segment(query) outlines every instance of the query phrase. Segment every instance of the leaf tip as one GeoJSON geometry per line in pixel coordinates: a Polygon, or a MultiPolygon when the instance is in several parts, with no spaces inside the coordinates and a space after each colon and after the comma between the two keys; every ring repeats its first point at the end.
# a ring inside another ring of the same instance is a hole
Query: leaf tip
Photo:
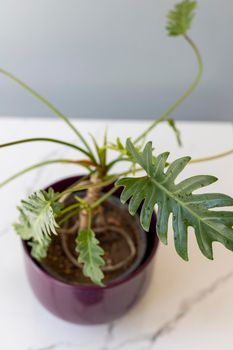
{"type": "MultiPolygon", "coordinates": [[[[136,210],[135,210],[131,208],[129,207],[131,206],[128,206],[128,210],[130,214],[130,215],[134,216],[136,214],[136,210]]],[[[123,202],[123,204],[124,204],[124,203],[123,202]]]]}
{"type": "Polygon", "coordinates": [[[122,181],[122,179],[118,179],[114,184],[115,187],[118,187],[123,186],[122,181]]]}
{"type": "Polygon", "coordinates": [[[187,252],[180,252],[182,253],[178,253],[181,258],[186,262],[190,261],[189,260],[189,258],[187,252]]]}
{"type": "Polygon", "coordinates": [[[132,142],[130,137],[129,136],[126,140],[126,145],[129,146],[127,145],[132,145],[132,142]]]}
{"type": "Polygon", "coordinates": [[[171,10],[169,12],[167,16],[168,22],[166,27],[168,35],[170,36],[174,36],[185,35],[190,28],[192,23],[192,21],[195,15],[195,11],[197,7],[197,1],[193,0],[184,0],[179,3],[175,5],[175,7],[171,10]]]}
{"type": "Polygon", "coordinates": [[[167,246],[168,245],[168,241],[166,236],[157,232],[159,240],[160,240],[160,242],[167,246]]]}

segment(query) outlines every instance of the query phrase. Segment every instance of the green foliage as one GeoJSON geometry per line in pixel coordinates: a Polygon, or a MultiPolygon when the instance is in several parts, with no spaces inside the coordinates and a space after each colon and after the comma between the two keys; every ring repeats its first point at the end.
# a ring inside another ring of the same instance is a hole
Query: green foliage
{"type": "Polygon", "coordinates": [[[103,141],[103,145],[101,146],[99,146],[94,136],[90,134],[91,137],[95,147],[95,149],[99,159],[100,167],[104,170],[106,166],[107,148],[107,130],[106,128],[104,135],[103,141]]]}
{"type": "Polygon", "coordinates": [[[113,150],[120,153],[120,155],[128,158],[130,157],[130,155],[127,149],[123,144],[120,138],[118,136],[115,143],[113,142],[109,144],[108,148],[111,150],[113,150]]]}
{"type": "MultiPolygon", "coordinates": [[[[110,143],[108,147],[111,150],[113,150],[119,153],[121,157],[121,159],[128,160],[132,162],[133,163],[135,163],[135,161],[131,154],[128,150],[126,146],[125,144],[125,146],[119,137],[118,136],[115,142],[116,143],[110,143]]],[[[138,144],[134,147],[136,147],[137,151],[140,151],[142,147],[142,145],[140,144],[138,144]]]]}
{"type": "Polygon", "coordinates": [[[50,244],[51,243],[51,239],[48,237],[44,237],[41,242],[35,241],[31,241],[28,243],[31,248],[31,254],[35,259],[39,261],[47,256],[47,252],[50,244]]]}
{"type": "Polygon", "coordinates": [[[166,28],[168,32],[168,35],[173,36],[177,36],[186,34],[189,29],[190,29],[194,15],[195,15],[195,10],[197,7],[197,3],[196,1],[188,0],[184,0],[175,6],[175,8],[169,12],[167,17],[168,19],[167,27],[166,28]]]}
{"type": "Polygon", "coordinates": [[[102,257],[104,253],[103,249],[99,245],[99,241],[95,237],[95,233],[90,229],[82,229],[79,233],[76,239],[76,250],[79,254],[78,262],[83,264],[83,271],[84,275],[90,278],[94,283],[98,285],[103,286],[102,280],[104,276],[101,268],[105,263],[102,257]]]}
{"type": "Polygon", "coordinates": [[[179,146],[182,146],[181,134],[179,129],[178,129],[174,120],[172,119],[168,119],[166,120],[168,124],[172,129],[175,135],[177,142],[179,146]]]}
{"type": "Polygon", "coordinates": [[[58,226],[54,217],[59,214],[61,209],[63,206],[62,204],[54,200],[56,194],[51,187],[48,191],[41,190],[36,192],[29,196],[27,200],[21,201],[21,205],[18,209],[20,213],[19,222],[14,225],[16,232],[20,235],[22,239],[27,240],[31,239],[35,242],[39,243],[44,244],[44,237],[48,239],[51,233],[56,234],[56,229],[58,226]]]}
{"type": "Polygon", "coordinates": [[[225,195],[217,193],[205,194],[193,194],[194,191],[203,187],[211,184],[217,180],[214,176],[201,175],[195,176],[175,184],[176,178],[190,161],[190,157],[185,157],[175,160],[168,168],[166,172],[164,171],[169,153],[160,154],[154,162],[152,154],[152,146],[149,141],[145,147],[142,153],[137,152],[131,141],[127,139],[127,147],[137,163],[146,171],[147,175],[139,178],[126,178],[120,179],[117,183],[118,186],[125,186],[121,196],[121,201],[124,203],[130,199],[129,204],[129,211],[133,216],[137,211],[139,206],[143,203],[140,215],[140,221],[143,228],[148,232],[155,203],[158,205],[157,222],[157,233],[162,242],[167,244],[168,222],[170,214],[172,214],[172,219],[176,252],[185,260],[188,260],[187,245],[187,230],[189,226],[194,228],[197,241],[200,249],[207,258],[213,259],[212,243],[215,241],[222,243],[228,249],[233,250],[233,212],[227,211],[214,211],[209,209],[233,205],[233,199],[225,195]]]}
{"type": "MultiPolygon", "coordinates": [[[[225,195],[217,193],[205,194],[194,194],[193,192],[216,181],[216,177],[204,175],[192,177],[175,184],[177,177],[189,162],[190,157],[179,158],[170,165],[166,163],[169,153],[160,154],[157,158],[153,156],[153,150],[150,141],[143,150],[143,144],[135,146],[128,139],[125,147],[119,138],[113,143],[108,145],[106,132],[104,138],[103,145],[99,146],[93,136],[93,140],[98,159],[97,161],[89,145],[81,134],[61,112],[46,99],[10,73],[0,69],[0,72],[20,85],[43,103],[68,125],[75,133],[83,144],[84,149],[65,141],[49,138],[34,138],[15,141],[0,145],[1,148],[23,143],[38,141],[52,142],[74,148],[89,158],[78,161],[64,160],[69,162],[85,166],[94,175],[90,167],[94,167],[94,171],[103,177],[102,186],[111,176],[106,173],[119,161],[128,161],[132,163],[129,171],[134,174],[138,163],[146,172],[146,176],[138,178],[126,178],[118,180],[117,185],[125,187],[120,198],[123,203],[129,200],[129,212],[134,215],[142,203],[140,221],[143,228],[148,232],[154,207],[158,205],[157,224],[157,233],[162,242],[167,243],[168,225],[169,217],[172,216],[175,245],[177,252],[183,259],[188,260],[187,245],[188,226],[193,226],[198,244],[204,255],[211,259],[213,258],[212,245],[214,241],[220,242],[229,249],[233,251],[233,212],[209,210],[215,208],[233,205],[233,199],[225,195]],[[118,157],[107,165],[107,149],[112,149],[119,153],[118,157]]],[[[76,196],[77,203],[73,203],[61,212],[62,205],[58,201],[53,189],[46,191],[38,191],[34,193],[18,207],[20,213],[19,222],[13,226],[22,239],[29,240],[32,256],[38,260],[45,258],[51,241],[51,234],[55,234],[58,226],[56,219],[58,215],[63,214],[61,222],[65,222],[72,216],[82,209],[89,207],[95,208],[101,202],[100,198],[94,204],[87,202],[80,197],[76,196]]],[[[167,31],[170,36],[183,36],[194,51],[198,64],[198,73],[195,79],[184,94],[174,103],[136,139],[134,143],[144,142],[150,131],[154,129],[160,122],[167,121],[175,133],[179,144],[181,143],[180,134],[173,120],[167,120],[168,116],[191,94],[201,79],[203,68],[202,59],[198,49],[193,41],[186,35],[191,26],[197,4],[195,0],[182,0],[168,15],[167,31]]],[[[82,229],[76,239],[76,250],[79,254],[78,262],[83,265],[83,273],[96,284],[102,286],[103,274],[101,268],[105,263],[102,257],[104,252],[91,229],[82,229]]],[[[27,168],[3,182],[0,187],[35,167],[53,162],[49,161],[27,168]]],[[[102,197],[103,201],[113,192],[109,191],[102,197]]]]}

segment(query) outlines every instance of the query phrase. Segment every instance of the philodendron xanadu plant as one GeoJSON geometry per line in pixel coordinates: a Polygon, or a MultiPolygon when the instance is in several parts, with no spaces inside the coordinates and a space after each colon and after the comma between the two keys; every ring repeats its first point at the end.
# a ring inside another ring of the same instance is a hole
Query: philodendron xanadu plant
{"type": "Polygon", "coordinates": [[[94,151],[86,139],[67,118],[47,100],[16,77],[2,69],[0,71],[26,89],[48,107],[71,128],[79,140],[79,145],[54,138],[34,138],[19,140],[0,145],[1,148],[29,142],[51,142],[75,149],[82,156],[79,160],[61,159],[50,160],[36,164],[19,172],[2,183],[1,187],[17,177],[33,169],[53,163],[75,164],[86,168],[86,175],[73,185],[60,193],[54,192],[52,188],[45,190],[38,190],[22,201],[18,208],[20,214],[18,222],[14,226],[16,231],[23,240],[27,240],[31,248],[31,255],[39,261],[46,257],[53,235],[57,234],[59,227],[73,217],[77,217],[78,224],[75,244],[78,255],[77,262],[83,269],[84,275],[89,277],[95,284],[102,285],[104,260],[104,253],[95,234],[92,224],[92,219],[95,212],[120,186],[124,188],[120,198],[122,203],[128,203],[128,210],[130,214],[135,215],[141,205],[140,222],[143,229],[148,232],[150,226],[152,215],[155,205],[157,205],[157,220],[156,231],[162,243],[167,244],[168,226],[169,217],[172,216],[172,221],[176,251],[184,260],[188,260],[187,245],[187,231],[189,226],[193,227],[200,250],[208,259],[213,259],[212,243],[216,241],[221,243],[227,248],[233,251],[233,212],[224,210],[216,211],[211,209],[219,207],[233,206],[233,199],[226,195],[217,193],[196,194],[195,191],[216,182],[216,177],[204,175],[193,176],[177,183],[176,178],[191,161],[191,157],[182,157],[170,163],[169,152],[155,154],[152,142],[145,142],[151,130],[155,128],[159,123],[167,121],[174,131],[180,143],[180,136],[173,120],[168,119],[169,115],[189,96],[196,87],[201,79],[203,67],[201,57],[198,49],[188,34],[197,4],[196,1],[185,0],[175,6],[168,14],[167,32],[169,36],[181,36],[193,50],[198,62],[198,74],[184,95],[135,139],[128,138],[125,145],[119,138],[114,142],[109,142],[106,132],[102,145],[98,145],[93,137],[94,151]],[[113,173],[114,166],[121,162],[128,162],[129,166],[128,171],[121,173],[113,173]],[[66,198],[75,192],[75,203],[64,205],[66,198]],[[107,154],[109,150],[115,151],[117,155],[112,161],[107,162],[107,154]],[[110,184],[115,184],[109,191],[103,194],[100,189],[110,184]],[[143,176],[137,175],[141,171],[145,171],[143,176]],[[85,190],[85,196],[81,195],[85,190]]]}

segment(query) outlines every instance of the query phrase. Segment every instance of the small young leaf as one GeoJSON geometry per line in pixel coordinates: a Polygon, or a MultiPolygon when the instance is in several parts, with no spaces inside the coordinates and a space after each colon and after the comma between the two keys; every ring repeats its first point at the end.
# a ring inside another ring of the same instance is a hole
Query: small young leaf
{"type": "Polygon", "coordinates": [[[95,233],[90,229],[82,229],[79,233],[76,239],[76,250],[79,254],[78,261],[79,263],[83,264],[83,271],[84,275],[90,278],[94,283],[98,285],[103,286],[102,280],[104,276],[101,268],[105,263],[102,257],[104,253],[103,249],[99,245],[99,241],[95,237],[95,233]]]}
{"type": "Polygon", "coordinates": [[[123,144],[120,138],[118,136],[115,143],[111,143],[108,145],[108,149],[116,151],[123,155],[127,155],[128,153],[127,149],[126,148],[123,144]]]}
{"type": "MultiPolygon", "coordinates": [[[[134,160],[131,155],[131,154],[128,150],[126,146],[124,146],[122,142],[118,136],[115,143],[111,143],[108,145],[108,149],[113,150],[118,152],[123,156],[124,156],[130,160],[130,161],[134,162],[134,160]]],[[[139,152],[140,151],[142,147],[141,145],[137,145],[136,148],[139,152]]]]}
{"type": "Polygon", "coordinates": [[[21,201],[21,205],[18,209],[20,213],[19,222],[14,225],[16,232],[20,235],[22,239],[27,240],[32,239],[37,242],[42,243],[45,238],[49,238],[51,233],[56,234],[56,229],[58,226],[55,219],[55,215],[59,214],[61,209],[63,206],[60,202],[52,201],[56,194],[51,188],[47,191],[38,191],[29,196],[27,200],[21,201]]]}
{"type": "Polygon", "coordinates": [[[183,0],[183,1],[177,4],[174,9],[169,12],[167,18],[168,16],[168,21],[166,29],[167,29],[169,37],[170,36],[177,36],[186,34],[189,29],[190,29],[197,5],[197,1],[187,0],[183,0]]]}

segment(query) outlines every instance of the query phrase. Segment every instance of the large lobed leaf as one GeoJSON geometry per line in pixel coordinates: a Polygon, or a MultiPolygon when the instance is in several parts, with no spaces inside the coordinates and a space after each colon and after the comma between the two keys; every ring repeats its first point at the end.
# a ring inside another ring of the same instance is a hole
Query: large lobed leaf
{"type": "Polygon", "coordinates": [[[79,233],[76,240],[76,250],[79,254],[78,261],[79,263],[83,264],[83,271],[84,275],[90,278],[94,283],[103,287],[102,280],[104,276],[101,268],[105,263],[102,257],[104,253],[103,249],[99,245],[99,241],[95,237],[95,233],[90,229],[82,229],[79,233]]]}
{"type": "Polygon", "coordinates": [[[129,139],[127,141],[127,147],[138,164],[146,171],[147,175],[139,178],[125,178],[118,180],[117,186],[125,186],[121,196],[121,201],[124,203],[129,200],[129,211],[133,216],[137,211],[139,206],[143,203],[140,215],[140,221],[143,228],[147,231],[149,230],[151,219],[155,204],[158,204],[157,223],[157,233],[160,239],[163,243],[167,244],[168,224],[169,217],[172,213],[172,219],[176,251],[183,259],[188,260],[187,245],[187,230],[189,226],[194,228],[197,241],[200,249],[207,258],[213,259],[212,243],[215,241],[220,242],[228,249],[233,250],[233,212],[227,211],[214,211],[209,209],[233,205],[233,199],[226,195],[217,193],[203,194],[193,194],[194,191],[203,187],[211,184],[217,180],[214,176],[200,175],[189,178],[175,185],[175,180],[189,162],[191,157],[184,157],[176,160],[165,170],[169,153],[160,154],[156,159],[152,156],[152,145],[149,141],[141,154],[137,151],[129,139]]]}
{"type": "Polygon", "coordinates": [[[185,35],[190,28],[192,23],[193,18],[195,14],[194,12],[197,6],[197,2],[196,1],[188,0],[184,0],[176,5],[175,8],[168,13],[168,21],[166,29],[167,29],[168,33],[168,35],[173,36],[185,35]]]}
{"type": "Polygon", "coordinates": [[[56,194],[51,188],[47,191],[42,190],[35,192],[29,196],[27,200],[21,201],[21,205],[18,209],[20,213],[19,222],[14,225],[16,232],[20,235],[22,239],[27,240],[31,240],[32,250],[33,256],[39,259],[46,256],[46,252],[49,245],[51,233],[56,234],[56,228],[59,226],[56,222],[55,217],[60,211],[63,205],[53,200],[56,194]]]}

